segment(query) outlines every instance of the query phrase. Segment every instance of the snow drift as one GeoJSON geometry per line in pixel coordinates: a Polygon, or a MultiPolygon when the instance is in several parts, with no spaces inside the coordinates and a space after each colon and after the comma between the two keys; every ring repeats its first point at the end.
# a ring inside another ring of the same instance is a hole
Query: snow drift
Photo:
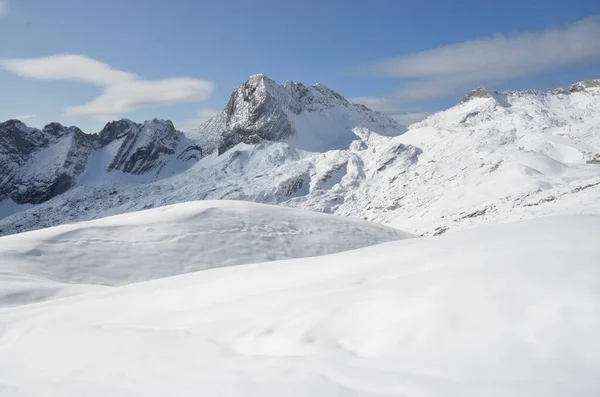
{"type": "Polygon", "coordinates": [[[596,396],[600,386],[600,277],[599,256],[600,216],[567,216],[498,225],[436,237],[403,240],[326,256],[215,269],[126,286],[74,297],[0,311],[0,394],[15,396],[129,396],[133,395],[310,396],[524,396],[531,397],[596,396]]]}
{"type": "Polygon", "coordinates": [[[409,237],[408,233],[367,222],[291,209],[244,202],[222,201],[202,201],[185,203],[110,217],[90,222],[67,225],[0,238],[0,306],[21,304],[89,291],[105,286],[115,286],[219,267],[328,254],[409,237]]]}

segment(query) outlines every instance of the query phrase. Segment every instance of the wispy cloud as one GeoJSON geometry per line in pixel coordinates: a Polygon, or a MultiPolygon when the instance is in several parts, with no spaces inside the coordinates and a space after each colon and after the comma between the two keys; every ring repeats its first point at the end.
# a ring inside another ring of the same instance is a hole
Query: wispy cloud
{"type": "Polygon", "coordinates": [[[8,0],[0,0],[0,18],[8,12],[8,0]]]}
{"type": "Polygon", "coordinates": [[[15,116],[14,119],[21,120],[21,121],[31,119],[36,117],[36,115],[32,114],[26,114],[28,115],[23,115],[15,116]]]}
{"type": "Polygon", "coordinates": [[[214,82],[192,78],[183,77],[160,80],[144,80],[132,73],[117,70],[106,64],[83,55],[61,54],[41,58],[21,59],[0,59],[0,67],[13,72],[22,77],[43,80],[65,80],[91,84],[103,87],[102,94],[86,104],[67,107],[66,112],[70,114],[91,115],[98,119],[105,118],[109,115],[127,113],[145,107],[187,102],[199,102],[205,100],[213,93],[215,86],[214,82]]]}
{"type": "Polygon", "coordinates": [[[163,80],[147,81],[139,80],[108,86],[101,95],[85,105],[67,107],[67,113],[74,114],[114,114],[127,113],[144,107],[187,102],[199,102],[208,98],[214,90],[214,83],[191,78],[174,78],[163,80]]]}
{"type": "Polygon", "coordinates": [[[85,56],[79,55],[63,54],[65,55],[54,55],[40,58],[20,59],[0,59],[0,67],[10,71],[22,77],[41,80],[66,80],[93,84],[101,86],[107,86],[116,85],[129,82],[138,78],[131,73],[115,70],[108,65],[85,56]]]}
{"type": "Polygon", "coordinates": [[[490,81],[506,80],[539,73],[559,68],[600,60],[600,16],[593,16],[563,27],[524,33],[512,36],[498,35],[440,47],[373,63],[366,68],[369,72],[381,76],[409,79],[408,83],[398,89],[395,95],[406,100],[420,100],[445,96],[490,81]]]}
{"type": "Polygon", "coordinates": [[[399,123],[404,126],[408,126],[414,123],[420,122],[432,114],[434,112],[428,111],[422,112],[409,112],[393,114],[390,116],[393,118],[399,123]]]}
{"type": "Polygon", "coordinates": [[[383,113],[387,114],[398,110],[398,108],[392,104],[389,98],[379,97],[353,97],[355,98],[350,98],[351,102],[364,105],[373,110],[383,113]]]}
{"type": "Polygon", "coordinates": [[[188,132],[200,127],[198,126],[212,117],[218,114],[219,112],[218,110],[210,109],[200,109],[195,113],[195,117],[190,119],[178,122],[175,123],[177,129],[184,132],[188,132]]]}
{"type": "Polygon", "coordinates": [[[380,97],[356,97],[351,99],[352,102],[365,105],[371,109],[388,115],[393,118],[401,124],[406,126],[422,120],[432,114],[432,111],[420,110],[416,110],[410,111],[402,110],[402,105],[400,104],[392,98],[380,97]]]}

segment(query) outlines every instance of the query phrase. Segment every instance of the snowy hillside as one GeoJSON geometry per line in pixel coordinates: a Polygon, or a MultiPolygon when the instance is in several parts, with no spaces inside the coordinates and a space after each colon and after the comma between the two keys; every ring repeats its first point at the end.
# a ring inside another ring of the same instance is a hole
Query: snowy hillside
{"type": "MultiPolygon", "coordinates": [[[[398,202],[400,209],[393,214],[394,224],[414,230],[416,226],[431,231],[436,225],[441,229],[560,213],[597,213],[600,209],[597,203],[600,196],[600,164],[595,163],[600,150],[600,88],[591,81],[575,84],[570,91],[556,90],[550,92],[526,91],[489,92],[479,89],[479,96],[467,95],[460,104],[444,112],[434,114],[422,122],[411,126],[408,132],[397,140],[406,144],[415,145],[423,149],[423,155],[419,159],[419,166],[407,174],[406,187],[412,194],[398,202]],[[589,88],[577,89],[584,85],[589,88]]],[[[375,215],[371,219],[392,219],[375,215]]]]}
{"type": "Polygon", "coordinates": [[[409,237],[407,233],[375,224],[334,216],[244,202],[222,201],[203,201],[186,203],[106,218],[91,222],[67,225],[0,238],[0,306],[11,306],[95,290],[104,286],[115,286],[219,267],[293,258],[323,255],[409,237]]]}
{"type": "Polygon", "coordinates": [[[492,226],[435,237],[404,240],[327,256],[215,269],[121,287],[35,305],[0,309],[0,394],[18,397],[57,396],[133,396],[195,395],[248,396],[462,396],[593,397],[600,388],[600,270],[598,266],[600,219],[596,216],[568,216],[492,226]]]}
{"type": "MultiPolygon", "coordinates": [[[[305,87],[299,83],[278,84],[258,74],[235,90],[225,110],[202,126],[194,136],[181,138],[173,156],[160,151],[152,164],[162,171],[158,177],[152,172],[139,175],[125,174],[118,169],[129,170],[128,160],[120,163],[124,166],[108,173],[104,171],[117,151],[109,155],[92,155],[78,185],[53,199],[36,206],[20,206],[7,199],[0,204],[0,234],[10,234],[69,222],[86,220],[186,201],[231,199],[282,205],[385,223],[416,234],[432,235],[486,224],[557,214],[596,213],[600,211],[600,91],[598,79],[576,83],[568,90],[495,92],[479,88],[467,94],[459,104],[411,126],[403,133],[384,116],[350,103],[324,86],[305,87]],[[306,143],[319,144],[318,151],[307,151],[306,143]],[[324,150],[333,142],[344,146],[335,150],[324,150]],[[100,176],[89,177],[91,170],[100,170],[100,176]]],[[[145,161],[130,169],[146,169],[145,161]]],[[[118,141],[114,147],[131,147],[118,141]]]]}

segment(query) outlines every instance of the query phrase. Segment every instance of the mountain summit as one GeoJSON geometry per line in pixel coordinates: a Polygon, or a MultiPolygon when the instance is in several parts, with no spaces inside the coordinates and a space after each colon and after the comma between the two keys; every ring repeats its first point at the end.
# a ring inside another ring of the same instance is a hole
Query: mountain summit
{"type": "Polygon", "coordinates": [[[255,144],[265,141],[276,142],[281,141],[289,143],[292,147],[313,152],[323,152],[334,149],[345,149],[357,136],[352,130],[360,126],[385,136],[395,136],[404,132],[405,128],[386,115],[373,111],[362,105],[351,103],[339,94],[323,85],[319,84],[308,86],[298,82],[286,82],[279,84],[262,74],[257,74],[252,76],[232,93],[227,105],[221,113],[204,123],[190,135],[208,152],[217,150],[220,155],[239,143],[255,144]]]}

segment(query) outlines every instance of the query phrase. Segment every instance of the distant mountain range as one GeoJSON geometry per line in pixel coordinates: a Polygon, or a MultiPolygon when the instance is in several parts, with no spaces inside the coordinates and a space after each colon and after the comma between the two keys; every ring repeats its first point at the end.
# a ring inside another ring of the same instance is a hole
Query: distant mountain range
{"type": "Polygon", "coordinates": [[[109,123],[97,134],[89,135],[76,128],[53,123],[38,131],[15,119],[0,124],[0,235],[197,199],[234,199],[280,204],[393,224],[418,234],[436,234],[481,223],[566,212],[596,212],[600,207],[600,92],[600,79],[575,83],[569,90],[496,92],[478,88],[467,94],[458,105],[405,128],[389,117],[349,101],[325,86],[288,82],[279,84],[263,75],[254,75],[233,92],[224,110],[187,135],[176,130],[170,121],[152,120],[139,124],[125,119],[109,123]]]}

